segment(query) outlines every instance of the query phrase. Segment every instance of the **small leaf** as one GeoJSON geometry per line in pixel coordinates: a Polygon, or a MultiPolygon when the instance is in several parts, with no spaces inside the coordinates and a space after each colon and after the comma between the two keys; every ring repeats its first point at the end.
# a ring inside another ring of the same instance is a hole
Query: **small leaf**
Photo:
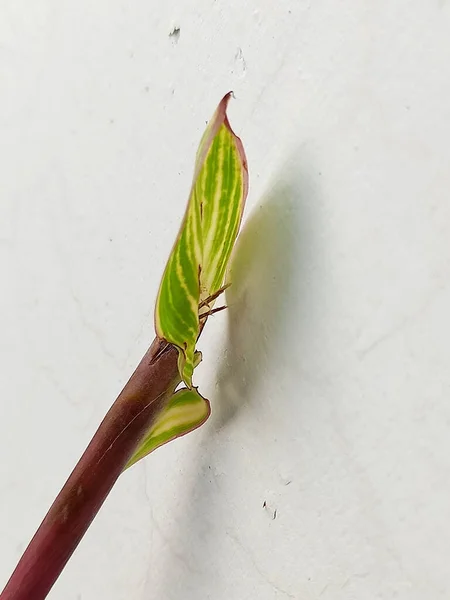
{"type": "Polygon", "coordinates": [[[201,396],[195,388],[189,389],[183,388],[175,393],[171,398],[166,406],[127,464],[125,470],[161,446],[172,440],[182,436],[200,427],[208,418],[210,414],[210,402],[201,396]]]}
{"type": "Polygon", "coordinates": [[[192,387],[195,346],[200,330],[199,305],[219,291],[222,285],[228,261],[238,233],[248,189],[248,178],[246,158],[241,141],[232,131],[226,113],[227,105],[231,94],[227,94],[221,101],[202,138],[197,153],[193,183],[188,204],[179,234],[170,256],[160,285],[155,312],[155,324],[157,335],[176,346],[179,351],[179,367],[180,375],[187,386],[192,387]]]}

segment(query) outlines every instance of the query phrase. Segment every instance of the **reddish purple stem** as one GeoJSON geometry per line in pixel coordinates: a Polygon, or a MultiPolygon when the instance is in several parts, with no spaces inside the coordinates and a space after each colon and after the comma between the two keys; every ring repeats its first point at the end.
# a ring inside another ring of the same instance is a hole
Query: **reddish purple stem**
{"type": "Polygon", "coordinates": [[[44,600],[94,518],[129,459],[179,381],[177,369],[177,352],[175,348],[156,338],[128,382],[105,417],[83,455],[57,497],[24,553],[1,595],[0,600],[44,600]]]}

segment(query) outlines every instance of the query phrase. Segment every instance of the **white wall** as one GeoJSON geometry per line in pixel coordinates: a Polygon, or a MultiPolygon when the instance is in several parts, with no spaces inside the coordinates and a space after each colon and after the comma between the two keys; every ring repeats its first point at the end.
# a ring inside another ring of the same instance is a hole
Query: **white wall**
{"type": "Polygon", "coordinates": [[[286,0],[261,2],[213,0],[96,0],[3,0],[0,5],[0,144],[1,166],[0,265],[3,280],[0,298],[1,403],[0,460],[0,583],[5,581],[58,490],[152,338],[152,310],[159,279],[185,207],[196,145],[208,118],[225,91],[235,90],[229,118],[247,148],[252,187],[235,267],[229,311],[214,318],[199,345],[205,356],[196,380],[213,404],[214,416],[202,430],[159,451],[122,478],[52,592],[52,600],[195,600],[303,600],[448,599],[450,595],[450,284],[450,3],[445,0],[286,0]]]}

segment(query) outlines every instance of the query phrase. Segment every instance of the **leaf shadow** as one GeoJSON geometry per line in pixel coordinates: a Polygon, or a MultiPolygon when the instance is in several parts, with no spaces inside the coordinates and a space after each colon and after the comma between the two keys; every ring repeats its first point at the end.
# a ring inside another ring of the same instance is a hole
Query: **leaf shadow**
{"type": "Polygon", "coordinates": [[[258,395],[258,389],[271,367],[278,359],[283,346],[287,344],[290,333],[289,323],[292,318],[290,307],[292,295],[296,293],[296,281],[302,242],[300,232],[299,214],[300,208],[298,182],[285,177],[274,185],[249,216],[235,246],[228,277],[232,285],[227,289],[228,329],[222,362],[219,367],[216,390],[213,400],[213,423],[219,430],[236,417],[241,408],[252,403],[258,395]]]}

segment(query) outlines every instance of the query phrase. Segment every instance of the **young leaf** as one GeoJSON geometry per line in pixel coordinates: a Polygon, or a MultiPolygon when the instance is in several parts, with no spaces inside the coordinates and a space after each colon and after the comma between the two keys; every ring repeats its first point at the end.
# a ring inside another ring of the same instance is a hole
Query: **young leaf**
{"type": "Polygon", "coordinates": [[[223,281],[227,265],[239,228],[248,188],[248,178],[246,158],[241,141],[231,129],[226,112],[231,92],[222,99],[201,140],[197,154],[193,182],[187,208],[180,231],[165,269],[156,302],[155,319],[156,332],[159,337],[175,345],[179,352],[178,368],[182,379],[188,387],[192,387],[195,346],[200,328],[199,305],[219,291],[223,281]]]}
{"type": "Polygon", "coordinates": [[[201,396],[195,388],[189,389],[183,388],[175,393],[172,397],[127,464],[125,470],[159,447],[174,439],[182,436],[194,430],[202,425],[208,418],[210,414],[210,402],[201,396]]]}

